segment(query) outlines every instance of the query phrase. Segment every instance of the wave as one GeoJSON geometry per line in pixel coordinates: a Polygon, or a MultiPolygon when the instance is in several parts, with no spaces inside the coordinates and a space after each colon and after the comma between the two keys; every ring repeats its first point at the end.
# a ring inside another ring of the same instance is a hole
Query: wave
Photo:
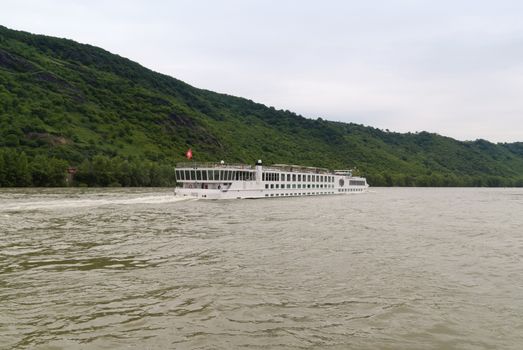
{"type": "Polygon", "coordinates": [[[0,212],[19,211],[44,210],[60,209],[65,208],[74,208],[97,207],[111,205],[149,204],[159,204],[172,203],[189,200],[191,198],[184,198],[174,197],[174,195],[155,195],[153,196],[147,196],[128,198],[119,198],[115,197],[90,199],[69,199],[45,200],[21,202],[16,203],[0,204],[0,212]]]}

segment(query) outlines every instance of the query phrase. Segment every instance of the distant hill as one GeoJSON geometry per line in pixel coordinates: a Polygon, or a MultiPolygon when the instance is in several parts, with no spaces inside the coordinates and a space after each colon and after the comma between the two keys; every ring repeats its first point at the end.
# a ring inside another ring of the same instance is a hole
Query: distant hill
{"type": "Polygon", "coordinates": [[[89,185],[164,185],[172,183],[172,166],[183,159],[183,153],[191,146],[196,160],[252,163],[261,158],[265,164],[286,163],[333,168],[355,167],[374,185],[463,186],[523,186],[523,143],[495,144],[482,140],[463,142],[428,132],[401,134],[355,124],[308,119],[289,111],[279,110],[246,99],[195,88],[179,80],[147,69],[134,62],[96,47],[77,43],[73,41],[11,30],[0,26],[0,186],[49,185],[63,185],[63,173],[66,167],[78,167],[77,183],[89,185]]]}

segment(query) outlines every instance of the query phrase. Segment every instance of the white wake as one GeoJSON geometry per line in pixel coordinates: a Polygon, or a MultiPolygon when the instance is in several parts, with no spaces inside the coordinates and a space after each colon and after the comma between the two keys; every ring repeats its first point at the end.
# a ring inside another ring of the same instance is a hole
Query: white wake
{"type": "Polygon", "coordinates": [[[84,199],[80,198],[76,199],[55,199],[19,202],[11,203],[0,203],[0,212],[4,211],[22,211],[54,209],[71,208],[75,208],[98,207],[110,205],[152,204],[166,204],[189,200],[191,198],[184,198],[176,197],[172,195],[163,195],[145,196],[129,198],[119,198],[115,197],[101,198],[94,198],[84,199]]]}

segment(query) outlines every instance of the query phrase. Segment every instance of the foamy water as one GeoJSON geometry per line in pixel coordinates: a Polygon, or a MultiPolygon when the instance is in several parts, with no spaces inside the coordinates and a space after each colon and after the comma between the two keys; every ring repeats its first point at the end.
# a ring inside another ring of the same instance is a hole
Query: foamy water
{"type": "MultiPolygon", "coordinates": [[[[92,198],[88,193],[76,198],[59,197],[53,196],[44,200],[40,194],[38,200],[30,197],[25,197],[14,199],[7,198],[3,201],[0,195],[0,212],[36,210],[55,210],[65,208],[74,208],[99,207],[109,205],[153,204],[159,204],[172,203],[180,201],[189,200],[189,198],[183,198],[175,197],[173,193],[158,195],[148,194],[150,195],[141,195],[128,197],[119,193],[114,193],[92,198]]],[[[75,190],[68,190],[74,194],[75,190]]],[[[32,191],[39,191],[37,189],[32,191]]]]}

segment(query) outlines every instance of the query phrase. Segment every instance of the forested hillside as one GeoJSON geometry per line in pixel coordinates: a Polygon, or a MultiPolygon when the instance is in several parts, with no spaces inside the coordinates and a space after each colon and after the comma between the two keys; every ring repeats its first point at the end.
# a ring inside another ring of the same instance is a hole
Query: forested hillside
{"type": "Polygon", "coordinates": [[[354,167],[374,185],[429,186],[523,186],[523,143],[495,144],[482,140],[463,142],[427,132],[402,134],[389,132],[366,126],[305,118],[289,111],[277,110],[249,100],[195,88],[174,78],[151,71],[132,61],[98,48],[68,40],[14,31],[0,26],[0,186],[64,186],[66,167],[77,167],[75,185],[152,186],[172,185],[173,181],[173,165],[183,159],[184,152],[191,146],[196,160],[252,163],[261,158],[265,164],[286,163],[333,168],[354,167]]]}

